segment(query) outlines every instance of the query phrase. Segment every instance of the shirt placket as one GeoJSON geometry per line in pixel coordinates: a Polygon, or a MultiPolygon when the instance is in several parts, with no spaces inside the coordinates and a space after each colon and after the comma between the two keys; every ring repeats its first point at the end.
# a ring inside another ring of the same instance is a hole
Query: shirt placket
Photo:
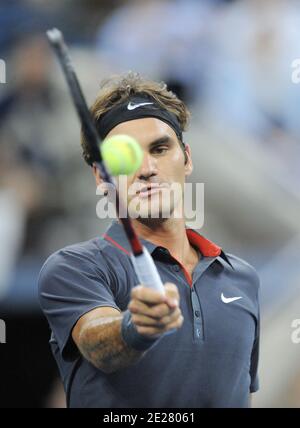
{"type": "Polygon", "coordinates": [[[196,284],[204,273],[214,261],[217,258],[215,257],[211,258],[205,258],[201,259],[194,271],[192,279],[192,284],[190,290],[190,297],[192,309],[193,319],[193,338],[194,342],[198,342],[200,343],[204,341],[203,310],[202,312],[201,303],[195,287],[196,284]]]}

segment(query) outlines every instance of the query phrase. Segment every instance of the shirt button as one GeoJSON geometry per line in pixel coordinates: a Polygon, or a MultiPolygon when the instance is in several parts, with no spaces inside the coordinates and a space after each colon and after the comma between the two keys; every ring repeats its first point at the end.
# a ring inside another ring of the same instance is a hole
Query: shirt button
{"type": "Polygon", "coordinates": [[[200,311],[196,310],[195,313],[195,315],[198,319],[200,316],[200,311]]]}

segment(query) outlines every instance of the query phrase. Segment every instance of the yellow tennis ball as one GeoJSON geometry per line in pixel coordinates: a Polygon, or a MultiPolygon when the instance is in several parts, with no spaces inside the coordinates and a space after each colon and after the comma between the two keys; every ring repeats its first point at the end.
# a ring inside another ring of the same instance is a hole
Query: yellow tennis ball
{"type": "Polygon", "coordinates": [[[120,134],[108,138],[104,140],[100,147],[102,158],[104,161],[111,174],[115,176],[120,175],[130,175],[136,172],[140,167],[142,163],[143,157],[143,153],[141,148],[138,142],[132,137],[125,135],[120,134]]]}

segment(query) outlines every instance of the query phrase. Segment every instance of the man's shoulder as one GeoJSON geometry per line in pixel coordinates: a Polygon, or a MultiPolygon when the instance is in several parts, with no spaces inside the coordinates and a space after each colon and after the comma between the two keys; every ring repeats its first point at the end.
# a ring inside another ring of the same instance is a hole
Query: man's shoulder
{"type": "Polygon", "coordinates": [[[90,257],[88,256],[95,257],[102,250],[105,244],[101,238],[94,238],[89,240],[68,245],[56,251],[49,256],[45,261],[44,266],[48,264],[56,263],[63,260],[71,259],[75,257],[90,257]]]}
{"type": "Polygon", "coordinates": [[[89,240],[72,244],[64,247],[51,254],[45,261],[41,268],[39,278],[48,274],[52,274],[71,266],[76,267],[79,271],[82,267],[95,266],[101,267],[101,264],[105,264],[105,258],[103,257],[104,251],[109,244],[101,237],[97,237],[89,240]]]}
{"type": "Polygon", "coordinates": [[[233,254],[229,253],[225,253],[227,258],[232,266],[235,273],[251,282],[251,284],[257,288],[259,288],[260,282],[259,276],[257,270],[249,263],[245,260],[233,254]]]}
{"type": "Polygon", "coordinates": [[[113,274],[113,271],[123,269],[128,269],[129,258],[101,236],[85,241],[69,245],[56,251],[49,256],[44,263],[41,268],[38,279],[38,283],[41,284],[50,277],[56,276],[62,277],[68,275],[72,275],[85,272],[83,273],[90,275],[95,274],[99,275],[100,271],[105,274],[113,274]]]}

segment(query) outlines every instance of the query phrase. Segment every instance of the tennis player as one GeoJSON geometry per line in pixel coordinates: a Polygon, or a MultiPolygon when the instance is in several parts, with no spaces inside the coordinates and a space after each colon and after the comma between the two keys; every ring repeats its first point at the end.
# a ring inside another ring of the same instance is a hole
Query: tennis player
{"type": "MultiPolygon", "coordinates": [[[[162,84],[148,80],[133,72],[108,79],[104,83],[91,110],[101,137],[125,134],[134,137],[139,143],[144,153],[144,160],[139,170],[128,179],[125,195],[129,203],[137,198],[139,211],[133,220],[135,228],[154,260],[165,287],[165,295],[138,282],[129,255],[129,247],[122,226],[114,219],[105,234],[85,242],[66,247],[50,256],[43,266],[39,278],[39,296],[41,305],[52,331],[50,342],[66,392],[68,407],[146,408],[250,407],[249,395],[258,389],[259,309],[258,297],[259,279],[255,269],[239,258],[229,254],[194,230],[187,228],[183,217],[173,215],[184,197],[171,200],[166,211],[161,192],[176,183],[182,186],[193,168],[190,147],[182,140],[189,118],[188,107],[162,84]],[[138,185],[138,190],[134,193],[128,191],[132,185],[138,185]]],[[[97,184],[103,184],[83,135],[82,142],[84,159],[92,168],[97,184]]]]}

